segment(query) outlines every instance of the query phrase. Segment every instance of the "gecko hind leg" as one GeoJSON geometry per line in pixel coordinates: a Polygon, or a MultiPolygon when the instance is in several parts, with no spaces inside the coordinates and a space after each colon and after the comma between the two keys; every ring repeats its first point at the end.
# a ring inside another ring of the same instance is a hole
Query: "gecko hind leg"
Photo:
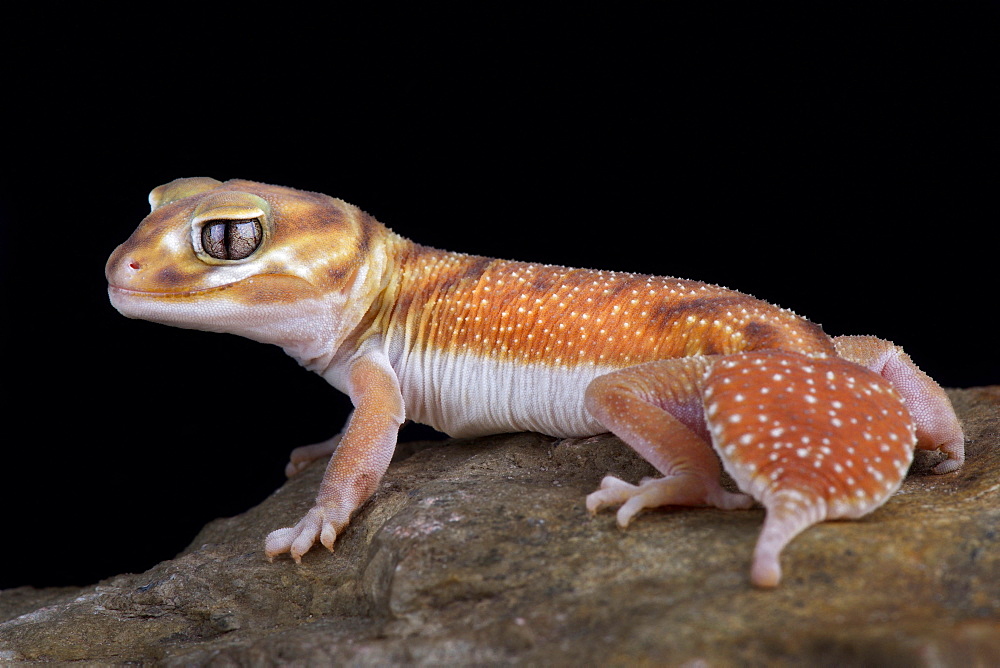
{"type": "Polygon", "coordinates": [[[838,354],[845,359],[852,361],[888,379],[904,398],[917,427],[917,448],[924,450],[938,450],[948,457],[934,467],[934,473],[943,474],[957,470],[963,465],[965,457],[964,435],[961,424],[947,395],[941,387],[915,364],[902,348],[889,341],[870,336],[838,336],[834,340],[838,354]]]}
{"type": "Polygon", "coordinates": [[[708,443],[697,385],[709,362],[706,358],[685,358],[643,364],[607,374],[594,380],[588,388],[585,399],[588,410],[604,426],[624,441],[663,474],[663,478],[647,478],[634,485],[613,476],[603,478],[599,490],[587,496],[587,510],[594,514],[604,507],[618,505],[617,523],[624,528],[644,509],[670,505],[711,506],[726,509],[749,508],[753,502],[749,496],[730,492],[721,487],[719,461],[708,443]]]}
{"type": "Polygon", "coordinates": [[[626,525],[641,509],[662,505],[711,505],[723,508],[748,508],[752,496],[766,508],[765,521],[752,558],[751,581],[758,587],[773,587],[781,580],[780,554],[792,539],[807,528],[826,519],[857,518],[880,506],[899,488],[911,461],[918,428],[899,392],[881,375],[850,361],[833,357],[815,358],[787,351],[774,350],[717,357],[686,358],[639,365],[596,378],[587,392],[587,408],[599,420],[664,474],[664,478],[631,485],[610,477],[586,500],[589,511],[620,502],[619,524],[626,525]],[[748,496],[728,493],[719,486],[720,459],[725,470],[748,496]]]}

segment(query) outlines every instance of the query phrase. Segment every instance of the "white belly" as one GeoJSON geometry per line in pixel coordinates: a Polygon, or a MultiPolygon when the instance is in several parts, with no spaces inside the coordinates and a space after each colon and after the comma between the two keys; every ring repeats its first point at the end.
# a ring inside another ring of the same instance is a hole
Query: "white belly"
{"type": "Polygon", "coordinates": [[[466,437],[506,432],[531,431],[559,437],[582,437],[607,431],[586,410],[583,400],[585,389],[594,378],[614,368],[589,365],[571,369],[537,364],[498,363],[488,358],[472,355],[428,355],[409,355],[396,366],[408,418],[433,427],[453,437],[466,437]]]}

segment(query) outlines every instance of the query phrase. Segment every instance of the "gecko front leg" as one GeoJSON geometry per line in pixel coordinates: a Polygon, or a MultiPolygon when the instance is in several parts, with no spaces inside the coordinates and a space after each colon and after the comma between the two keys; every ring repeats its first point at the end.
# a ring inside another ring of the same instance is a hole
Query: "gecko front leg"
{"type": "Polygon", "coordinates": [[[352,514],[371,497],[388,467],[395,447],[399,428],[404,420],[404,407],[397,377],[386,361],[373,357],[361,357],[351,368],[349,373],[348,392],[355,406],[354,410],[325,472],[314,507],[293,527],[280,528],[266,536],[265,553],[269,560],[287,551],[296,562],[319,540],[331,552],[337,536],[346,526],[352,514]]]}

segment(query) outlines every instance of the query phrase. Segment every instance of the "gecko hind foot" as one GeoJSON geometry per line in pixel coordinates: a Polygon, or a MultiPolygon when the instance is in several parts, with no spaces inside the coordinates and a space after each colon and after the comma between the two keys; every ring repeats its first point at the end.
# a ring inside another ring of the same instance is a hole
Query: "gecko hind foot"
{"type": "Polygon", "coordinates": [[[670,505],[693,506],[712,506],[723,509],[745,509],[753,505],[753,499],[747,495],[728,492],[716,484],[706,483],[703,477],[694,475],[679,474],[658,478],[645,478],[636,486],[613,476],[607,476],[603,479],[599,490],[588,495],[586,501],[587,510],[593,515],[606,506],[620,505],[616,515],[618,525],[624,528],[644,509],[670,505]]]}

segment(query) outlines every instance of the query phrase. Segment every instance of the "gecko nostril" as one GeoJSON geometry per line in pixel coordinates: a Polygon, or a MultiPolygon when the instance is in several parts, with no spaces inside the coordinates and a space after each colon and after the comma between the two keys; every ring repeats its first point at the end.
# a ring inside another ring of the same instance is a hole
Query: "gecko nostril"
{"type": "Polygon", "coordinates": [[[134,270],[138,270],[142,267],[141,266],[138,262],[134,261],[130,261],[128,264],[128,267],[134,270]]]}

